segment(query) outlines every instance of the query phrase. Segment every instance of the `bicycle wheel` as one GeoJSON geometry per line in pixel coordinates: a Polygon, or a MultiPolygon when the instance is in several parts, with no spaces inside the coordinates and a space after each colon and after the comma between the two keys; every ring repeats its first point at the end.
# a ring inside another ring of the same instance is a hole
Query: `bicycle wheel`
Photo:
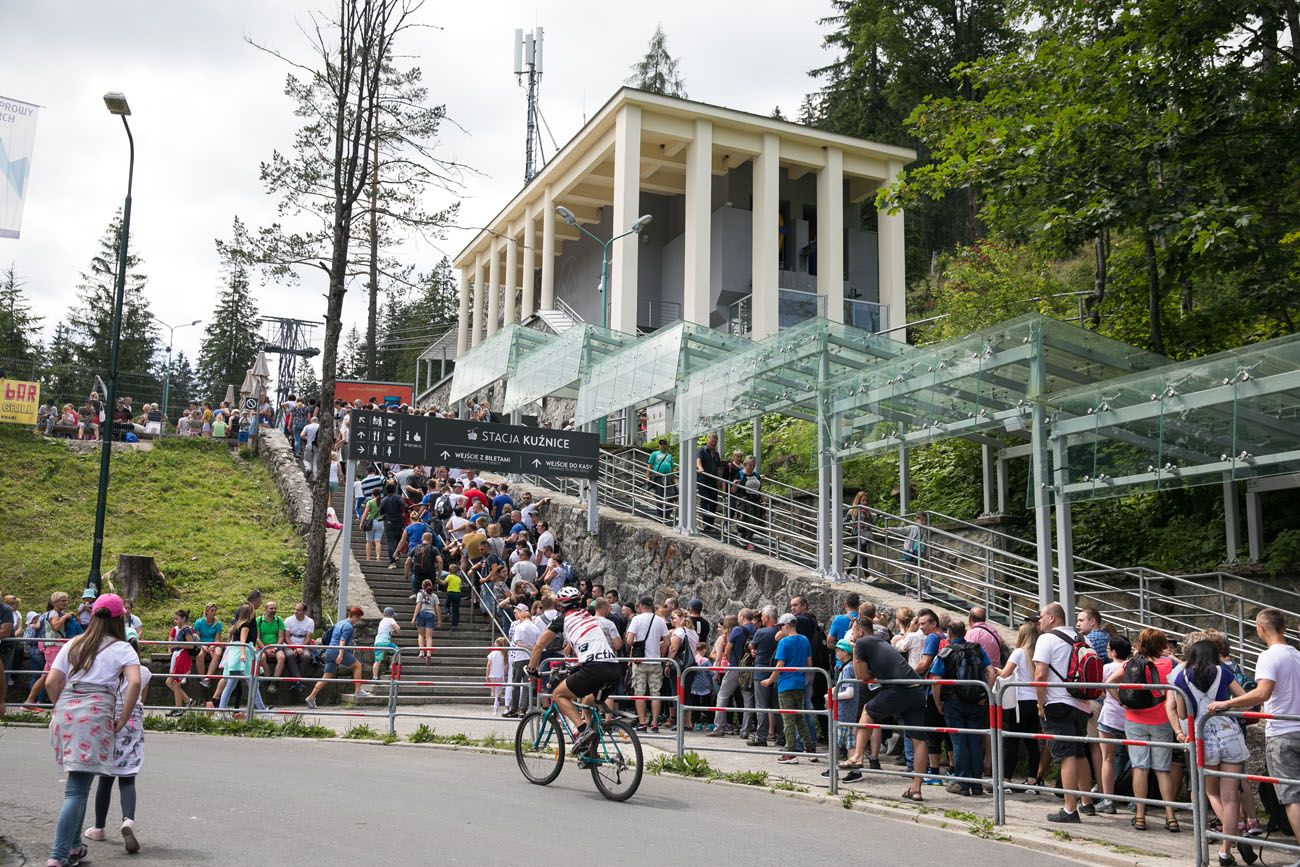
{"type": "Polygon", "coordinates": [[[549,715],[544,711],[535,709],[525,714],[518,726],[515,737],[515,753],[520,770],[530,782],[539,785],[547,785],[556,779],[562,769],[565,752],[563,731],[554,714],[549,715]]]}
{"type": "Polygon", "coordinates": [[[633,729],[626,722],[612,721],[605,725],[591,768],[594,783],[603,796],[610,800],[618,802],[625,801],[633,795],[641,782],[643,771],[643,756],[640,741],[633,729]]]}

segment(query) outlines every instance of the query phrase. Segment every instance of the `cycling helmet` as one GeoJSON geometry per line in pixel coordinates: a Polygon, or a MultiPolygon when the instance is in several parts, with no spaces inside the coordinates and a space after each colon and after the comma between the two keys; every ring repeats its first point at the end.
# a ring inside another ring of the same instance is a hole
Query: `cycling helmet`
{"type": "Polygon", "coordinates": [[[580,591],[574,587],[562,587],[556,595],[556,603],[559,607],[567,609],[575,606],[579,604],[581,597],[580,591]]]}

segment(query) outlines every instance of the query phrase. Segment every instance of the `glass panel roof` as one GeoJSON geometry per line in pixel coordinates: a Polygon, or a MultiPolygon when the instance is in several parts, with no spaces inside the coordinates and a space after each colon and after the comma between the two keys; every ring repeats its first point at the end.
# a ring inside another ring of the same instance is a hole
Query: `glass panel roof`
{"type": "Polygon", "coordinates": [[[1291,336],[1104,382],[1077,387],[1051,396],[1047,402],[1052,418],[1051,437],[1068,448],[1065,471],[1058,479],[1068,500],[1081,500],[1292,472],[1300,468],[1300,334],[1291,336]]]}
{"type": "Polygon", "coordinates": [[[574,419],[580,425],[660,397],[675,397],[680,382],[692,373],[750,345],[750,341],[702,326],[679,321],[664,327],[596,362],[583,374],[574,419]]]}
{"type": "Polygon", "coordinates": [[[455,403],[512,374],[520,355],[548,344],[554,339],[554,335],[539,330],[526,328],[517,324],[509,324],[462,356],[458,358],[449,391],[449,401],[455,403]]]}
{"type": "Polygon", "coordinates": [[[676,424],[691,437],[770,412],[805,418],[815,418],[819,383],[854,374],[882,360],[892,359],[915,349],[904,343],[822,318],[813,318],[748,346],[744,351],[733,353],[689,376],[678,393],[676,424]]]}
{"type": "Polygon", "coordinates": [[[830,382],[831,410],[841,417],[841,438],[835,453],[841,459],[906,444],[916,444],[995,429],[1013,433],[1024,430],[1036,400],[1060,389],[1157,367],[1164,358],[1069,324],[1031,313],[980,331],[919,350],[830,382]]]}
{"type": "Polygon", "coordinates": [[[519,356],[507,383],[504,411],[509,413],[550,396],[577,398],[576,388],[586,371],[596,362],[607,355],[636,341],[636,336],[582,323],[551,339],[546,345],[519,356]]]}

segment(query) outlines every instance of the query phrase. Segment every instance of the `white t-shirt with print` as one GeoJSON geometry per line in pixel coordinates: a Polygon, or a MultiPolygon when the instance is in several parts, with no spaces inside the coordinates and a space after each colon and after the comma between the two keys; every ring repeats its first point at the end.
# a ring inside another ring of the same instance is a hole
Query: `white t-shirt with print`
{"type": "MultiPolygon", "coordinates": [[[[1071,655],[1073,651],[1071,644],[1064,640],[1060,636],[1047,632],[1040,636],[1036,644],[1033,662],[1038,663],[1047,663],[1049,667],[1045,681],[1058,684],[1068,672],[1071,655]]],[[[1091,702],[1085,699],[1078,699],[1071,697],[1064,686],[1049,686],[1046,691],[1046,704],[1068,704],[1084,712],[1091,712],[1091,702]]]]}
{"type": "Polygon", "coordinates": [[[83,669],[74,674],[70,674],[71,666],[68,653],[76,642],[68,642],[63,645],[51,666],[52,670],[60,671],[65,677],[68,683],[83,683],[109,687],[117,691],[123,668],[130,666],[139,666],[139,657],[128,642],[105,638],[93,663],[88,669],[83,669]]]}
{"type": "MultiPolygon", "coordinates": [[[[1300,715],[1300,651],[1288,644],[1275,644],[1269,646],[1258,658],[1255,673],[1256,681],[1269,680],[1275,682],[1271,697],[1263,704],[1263,712],[1271,714],[1281,714],[1300,715]]],[[[1286,720],[1268,720],[1264,731],[1269,738],[1287,734],[1300,733],[1300,721],[1286,720]]]]}
{"type": "Polygon", "coordinates": [[[285,619],[285,625],[287,640],[290,645],[304,645],[314,632],[315,624],[312,618],[304,616],[301,620],[295,615],[285,619]]]}

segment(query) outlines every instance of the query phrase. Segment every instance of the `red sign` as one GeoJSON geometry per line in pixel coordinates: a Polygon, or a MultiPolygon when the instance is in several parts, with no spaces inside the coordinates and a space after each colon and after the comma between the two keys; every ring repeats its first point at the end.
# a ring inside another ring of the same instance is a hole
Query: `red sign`
{"type": "Polygon", "coordinates": [[[364,404],[373,400],[380,405],[393,404],[410,406],[413,402],[413,388],[412,384],[341,379],[336,381],[335,398],[351,404],[359,400],[364,404]]]}

